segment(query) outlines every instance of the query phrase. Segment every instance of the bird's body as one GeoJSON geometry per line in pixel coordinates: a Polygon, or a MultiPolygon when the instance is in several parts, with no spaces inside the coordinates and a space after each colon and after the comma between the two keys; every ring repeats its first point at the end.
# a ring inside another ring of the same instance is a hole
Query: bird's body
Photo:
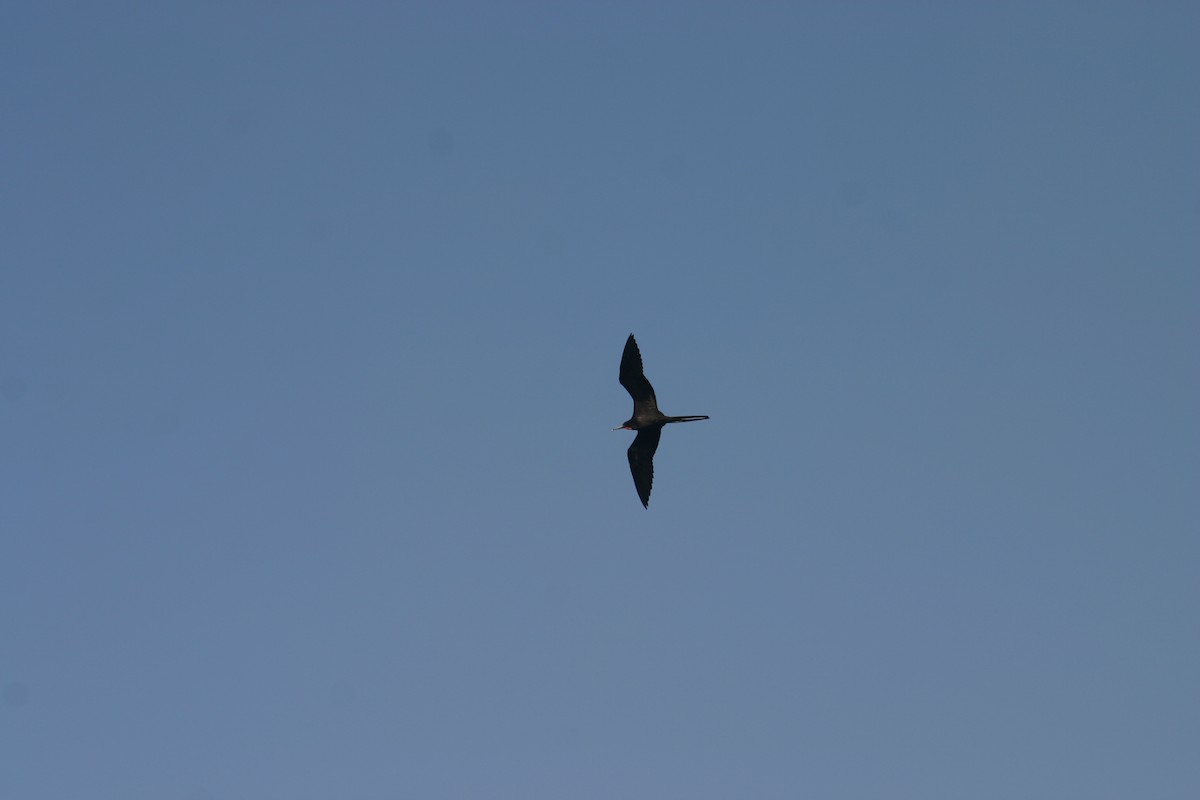
{"type": "Polygon", "coordinates": [[[708,416],[668,416],[659,411],[653,388],[645,376],[640,352],[634,336],[630,334],[625,345],[620,366],[619,382],[631,395],[634,402],[633,416],[615,430],[634,430],[638,432],[633,443],[626,452],[637,492],[643,504],[647,508],[653,482],[653,458],[658,446],[664,424],[710,419],[708,416]]]}

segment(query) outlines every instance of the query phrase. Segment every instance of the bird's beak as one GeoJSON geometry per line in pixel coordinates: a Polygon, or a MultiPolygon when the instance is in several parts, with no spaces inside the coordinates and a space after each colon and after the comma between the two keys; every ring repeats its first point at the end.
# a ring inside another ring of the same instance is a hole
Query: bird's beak
{"type": "Polygon", "coordinates": [[[624,430],[632,430],[626,426],[620,426],[612,429],[613,431],[624,430]]]}

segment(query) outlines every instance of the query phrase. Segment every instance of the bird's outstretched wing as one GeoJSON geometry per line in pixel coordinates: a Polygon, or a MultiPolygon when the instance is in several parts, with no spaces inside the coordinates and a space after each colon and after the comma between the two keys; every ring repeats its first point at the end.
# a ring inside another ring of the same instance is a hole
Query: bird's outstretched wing
{"type": "Polygon", "coordinates": [[[629,464],[636,489],[644,507],[648,508],[648,503],[651,492],[653,480],[653,458],[659,443],[661,432],[661,427],[640,429],[627,452],[629,464]]]}
{"type": "Polygon", "coordinates": [[[642,360],[638,346],[632,333],[630,334],[625,345],[621,361],[619,380],[621,384],[628,392],[634,400],[635,416],[642,410],[658,410],[654,390],[644,374],[642,360]]]}

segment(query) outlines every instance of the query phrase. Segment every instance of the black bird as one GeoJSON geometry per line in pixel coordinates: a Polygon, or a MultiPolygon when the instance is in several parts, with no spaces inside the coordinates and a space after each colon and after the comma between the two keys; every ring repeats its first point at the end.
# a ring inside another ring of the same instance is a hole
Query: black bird
{"type": "Polygon", "coordinates": [[[641,355],[633,334],[630,334],[625,345],[620,366],[619,381],[634,400],[633,416],[614,430],[635,430],[639,432],[627,452],[628,459],[635,486],[643,505],[647,509],[653,481],[653,458],[659,443],[662,428],[666,424],[710,419],[708,416],[668,416],[659,411],[653,387],[644,375],[641,355]]]}

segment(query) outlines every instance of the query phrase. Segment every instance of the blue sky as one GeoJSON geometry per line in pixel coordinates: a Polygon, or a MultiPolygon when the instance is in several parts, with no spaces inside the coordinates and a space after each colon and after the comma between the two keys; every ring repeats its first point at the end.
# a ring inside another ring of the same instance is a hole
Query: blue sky
{"type": "Polygon", "coordinates": [[[1195,798],[1200,792],[1200,422],[1200,61],[1195,3],[378,3],[45,3],[10,7],[0,32],[4,124],[0,314],[0,796],[17,798],[976,798],[1195,798]],[[664,432],[651,508],[642,510],[624,461],[630,400],[616,381],[622,344],[633,331],[665,412],[713,417],[664,432]]]}

